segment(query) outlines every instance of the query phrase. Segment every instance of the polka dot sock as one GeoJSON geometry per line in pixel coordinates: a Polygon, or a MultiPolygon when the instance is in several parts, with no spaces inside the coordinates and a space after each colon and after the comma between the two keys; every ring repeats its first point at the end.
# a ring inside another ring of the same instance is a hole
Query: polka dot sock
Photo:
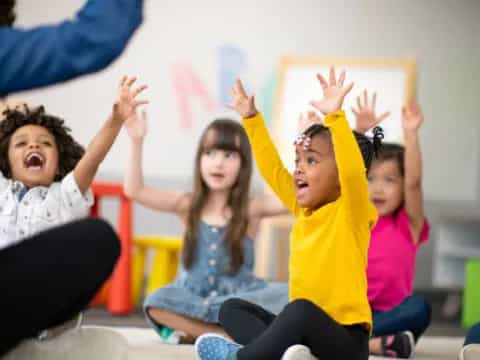
{"type": "Polygon", "coordinates": [[[236,360],[237,356],[236,355],[238,351],[242,346],[236,343],[232,342],[221,336],[216,334],[206,334],[201,336],[196,340],[195,345],[195,349],[198,356],[201,360],[236,360]]]}

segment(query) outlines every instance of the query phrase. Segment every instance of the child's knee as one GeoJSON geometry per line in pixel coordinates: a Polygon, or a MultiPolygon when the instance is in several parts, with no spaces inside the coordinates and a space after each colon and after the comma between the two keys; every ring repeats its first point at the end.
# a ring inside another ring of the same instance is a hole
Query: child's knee
{"type": "Polygon", "coordinates": [[[84,240],[82,241],[84,246],[89,246],[92,256],[94,256],[97,262],[102,264],[103,266],[108,265],[107,267],[112,267],[116,264],[121,252],[120,242],[114,230],[109,223],[101,219],[88,218],[90,219],[84,219],[82,225],[85,227],[83,231],[86,235],[84,240]]]}
{"type": "Polygon", "coordinates": [[[320,309],[315,304],[310,301],[306,299],[298,299],[291,302],[287,305],[285,309],[286,311],[295,313],[298,317],[305,319],[306,318],[310,318],[313,312],[318,312],[320,309]]]}
{"type": "Polygon", "coordinates": [[[165,320],[168,316],[169,312],[158,308],[152,307],[147,307],[145,310],[147,314],[147,315],[150,319],[154,320],[154,322],[159,324],[163,324],[165,320]]]}
{"type": "Polygon", "coordinates": [[[232,314],[233,313],[238,309],[243,307],[247,302],[243,300],[235,298],[232,298],[227,300],[221,305],[218,316],[220,324],[223,324],[231,318],[232,314]]]}
{"type": "Polygon", "coordinates": [[[430,320],[432,310],[430,304],[426,299],[421,296],[417,295],[412,295],[409,300],[412,304],[412,308],[414,309],[412,316],[419,317],[429,322],[430,320]]]}

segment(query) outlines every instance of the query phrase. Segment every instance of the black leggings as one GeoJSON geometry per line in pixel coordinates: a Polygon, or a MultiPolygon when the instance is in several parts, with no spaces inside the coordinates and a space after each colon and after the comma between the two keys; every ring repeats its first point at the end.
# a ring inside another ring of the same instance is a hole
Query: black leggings
{"type": "Polygon", "coordinates": [[[120,253],[120,246],[117,236],[109,224],[102,220],[94,219],[83,219],[42,232],[13,246],[0,250],[0,356],[6,353],[22,340],[36,335],[41,331],[69,320],[86,308],[97,291],[111,273],[120,253]]]}
{"type": "Polygon", "coordinates": [[[238,359],[260,360],[279,360],[290,345],[301,344],[309,347],[313,355],[321,359],[356,360],[367,360],[369,355],[368,346],[369,335],[365,328],[359,325],[347,326],[340,325],[321,309],[308,300],[300,299],[289,303],[277,317],[271,313],[256,305],[240,299],[230,299],[225,302],[220,309],[219,320],[227,333],[237,342],[245,346],[239,350],[237,355],[238,359]]]}

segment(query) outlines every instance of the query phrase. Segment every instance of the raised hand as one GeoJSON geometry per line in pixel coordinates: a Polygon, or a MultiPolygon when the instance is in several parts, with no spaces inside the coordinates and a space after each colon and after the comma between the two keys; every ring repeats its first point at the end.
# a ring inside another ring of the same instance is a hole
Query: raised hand
{"type": "Polygon", "coordinates": [[[420,106],[414,101],[410,101],[407,105],[402,108],[402,123],[404,131],[418,131],[418,130],[423,122],[423,115],[420,106]]]}
{"type": "Polygon", "coordinates": [[[330,67],[329,79],[328,83],[326,80],[321,74],[317,74],[317,78],[321,85],[323,93],[323,98],[318,100],[311,101],[310,104],[325,115],[331,113],[335,112],[341,109],[345,97],[353,87],[353,83],[351,83],[346,86],[344,84],[346,73],[343,69],[337,81],[334,67],[330,67]]]}
{"type": "Polygon", "coordinates": [[[254,96],[247,96],[242,83],[238,78],[233,87],[230,91],[230,95],[232,96],[232,102],[229,104],[227,104],[228,107],[234,110],[244,118],[254,117],[258,112],[255,106],[254,96]]]}
{"type": "Polygon", "coordinates": [[[373,94],[371,101],[369,101],[367,90],[364,90],[363,97],[364,100],[363,104],[360,96],[357,97],[357,102],[358,110],[352,107],[352,111],[356,118],[356,125],[355,130],[363,134],[366,133],[369,129],[373,128],[390,115],[390,112],[385,112],[378,116],[375,114],[376,100],[376,93],[373,94]]]}
{"type": "Polygon", "coordinates": [[[127,131],[128,135],[133,142],[142,142],[146,134],[147,130],[147,113],[143,108],[139,115],[138,111],[137,111],[125,121],[124,125],[127,131]]]}
{"type": "Polygon", "coordinates": [[[118,97],[114,104],[113,109],[113,116],[114,120],[123,123],[129,118],[135,114],[137,107],[144,104],[148,104],[148,100],[138,100],[137,96],[148,87],[146,85],[142,85],[135,89],[132,89],[132,85],[135,83],[136,79],[135,77],[128,78],[127,76],[123,76],[119,84],[118,97]]]}

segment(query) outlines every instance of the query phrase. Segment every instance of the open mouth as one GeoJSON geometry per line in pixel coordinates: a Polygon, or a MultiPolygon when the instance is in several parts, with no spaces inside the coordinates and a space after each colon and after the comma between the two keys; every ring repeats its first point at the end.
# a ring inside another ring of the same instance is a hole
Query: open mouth
{"type": "Polygon", "coordinates": [[[307,191],[308,191],[309,186],[308,182],[305,181],[300,179],[297,179],[295,182],[296,192],[297,190],[297,196],[301,196],[302,195],[307,191]]]}
{"type": "Polygon", "coordinates": [[[44,165],[45,161],[44,157],[40,154],[35,152],[33,153],[28,154],[24,161],[25,167],[29,170],[38,170],[42,169],[43,165],[44,165]]]}
{"type": "Polygon", "coordinates": [[[382,199],[373,199],[372,201],[375,206],[378,207],[379,207],[385,204],[386,202],[386,200],[382,199]]]}
{"type": "Polygon", "coordinates": [[[217,180],[221,180],[225,178],[225,175],[221,173],[211,173],[210,176],[215,179],[217,180]]]}

